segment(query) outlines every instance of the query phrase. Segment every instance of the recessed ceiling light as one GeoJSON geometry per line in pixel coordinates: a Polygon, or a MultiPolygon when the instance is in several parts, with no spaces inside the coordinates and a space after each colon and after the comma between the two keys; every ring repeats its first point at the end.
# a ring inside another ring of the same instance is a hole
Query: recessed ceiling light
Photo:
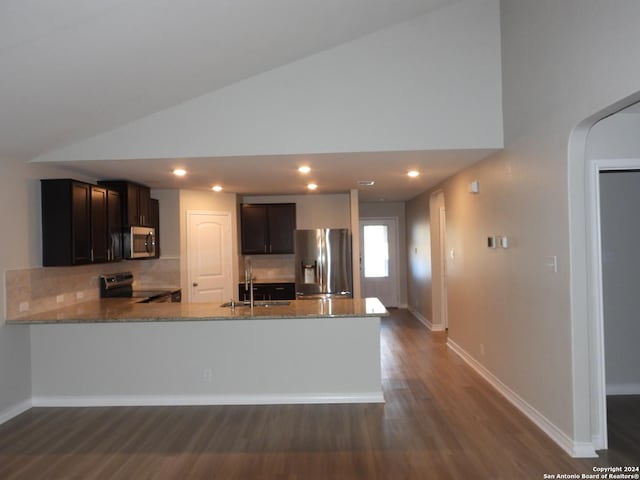
{"type": "Polygon", "coordinates": [[[358,185],[363,186],[373,186],[375,183],[375,181],[371,180],[359,180],[357,183],[358,185]]]}
{"type": "Polygon", "coordinates": [[[181,168],[178,168],[173,170],[173,174],[177,176],[183,176],[187,174],[186,170],[181,168]]]}
{"type": "Polygon", "coordinates": [[[299,172],[305,174],[309,173],[311,170],[312,169],[308,166],[302,166],[298,168],[298,170],[299,172]]]}
{"type": "Polygon", "coordinates": [[[218,192],[222,191],[223,188],[219,185],[214,185],[212,188],[213,191],[218,192]]]}
{"type": "Polygon", "coordinates": [[[411,170],[407,172],[407,176],[414,178],[420,175],[420,173],[416,170],[411,170]]]}
{"type": "Polygon", "coordinates": [[[318,187],[318,185],[314,183],[309,183],[307,186],[308,189],[311,190],[316,190],[318,187]]]}

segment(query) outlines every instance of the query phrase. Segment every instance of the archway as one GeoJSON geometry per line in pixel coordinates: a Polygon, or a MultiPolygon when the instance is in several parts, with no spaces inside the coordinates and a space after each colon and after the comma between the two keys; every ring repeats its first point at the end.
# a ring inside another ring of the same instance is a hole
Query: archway
{"type": "Polygon", "coordinates": [[[587,144],[591,128],[598,122],[640,101],[640,91],[615,103],[580,122],[570,134],[568,156],[569,205],[571,286],[571,305],[574,439],[583,439],[577,445],[576,456],[588,456],[592,448],[602,449],[607,448],[606,385],[605,379],[604,324],[602,305],[602,286],[598,188],[598,176],[603,164],[587,157],[587,144]]]}

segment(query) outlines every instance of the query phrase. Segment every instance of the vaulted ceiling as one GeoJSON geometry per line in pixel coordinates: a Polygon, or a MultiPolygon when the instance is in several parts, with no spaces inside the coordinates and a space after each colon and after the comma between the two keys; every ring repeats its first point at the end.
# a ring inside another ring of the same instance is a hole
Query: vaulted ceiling
{"type": "MultiPolygon", "coordinates": [[[[3,0],[0,4],[0,157],[27,160],[254,76],[410,19],[456,3],[460,0],[52,0],[3,0]]],[[[157,188],[176,186],[170,179],[145,178],[144,172],[149,170],[143,161],[116,164],[97,162],[91,166],[77,162],[67,166],[94,176],[113,176],[130,169],[134,180],[151,182],[157,188]]],[[[242,175],[234,176],[235,190],[241,193],[261,193],[259,185],[243,186],[242,175]]],[[[488,152],[480,152],[465,161],[476,160],[488,152]]],[[[193,160],[198,169],[207,167],[204,162],[193,160]]],[[[290,193],[283,184],[278,193],[290,193]]],[[[452,168],[460,168],[459,162],[452,162],[452,168]]]]}

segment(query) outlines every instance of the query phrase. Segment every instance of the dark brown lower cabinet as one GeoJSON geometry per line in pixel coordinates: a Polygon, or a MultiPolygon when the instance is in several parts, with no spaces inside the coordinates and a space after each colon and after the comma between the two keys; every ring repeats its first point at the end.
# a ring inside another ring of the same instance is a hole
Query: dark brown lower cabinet
{"type": "MultiPolygon", "coordinates": [[[[269,300],[295,300],[295,283],[255,283],[253,286],[254,296],[254,300],[258,300],[262,301],[269,300]]],[[[239,301],[249,300],[250,296],[249,292],[245,290],[245,284],[241,283],[239,286],[239,301]]]]}

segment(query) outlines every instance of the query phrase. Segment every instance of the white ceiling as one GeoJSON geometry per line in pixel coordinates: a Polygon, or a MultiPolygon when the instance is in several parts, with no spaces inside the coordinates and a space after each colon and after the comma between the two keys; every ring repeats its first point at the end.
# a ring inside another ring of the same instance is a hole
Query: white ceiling
{"type": "MultiPolygon", "coordinates": [[[[266,71],[414,17],[458,0],[90,0],[1,0],[0,5],[0,64],[3,68],[0,83],[0,156],[26,160],[266,71]]],[[[480,150],[456,152],[417,152],[300,156],[191,159],[182,162],[192,173],[178,182],[168,172],[181,161],[155,159],[118,161],[64,162],[63,166],[96,178],[126,177],[160,188],[209,188],[211,184],[221,180],[227,190],[246,194],[301,193],[303,188],[295,168],[299,163],[312,163],[315,177],[325,191],[349,191],[359,179],[376,179],[377,191],[363,194],[365,200],[405,200],[491,152],[480,150]],[[411,166],[431,173],[408,185],[402,174],[411,166]]]]}
{"type": "Polygon", "coordinates": [[[319,184],[315,194],[348,192],[352,189],[359,189],[359,199],[364,202],[387,201],[405,201],[416,196],[446,179],[454,172],[480,160],[495,150],[473,149],[452,151],[368,152],[336,154],[199,158],[181,159],[152,159],[64,162],[64,166],[79,175],[104,179],[119,179],[123,177],[143,182],[153,188],[184,188],[208,190],[215,184],[223,185],[225,191],[248,195],[304,194],[309,192],[305,185],[312,182],[319,184]],[[185,168],[189,173],[184,177],[177,177],[171,173],[174,168],[185,168]],[[303,165],[309,165],[313,170],[304,176],[296,170],[303,165]],[[406,171],[416,169],[422,173],[418,178],[407,178],[406,171]],[[371,187],[358,186],[358,180],[373,180],[376,184],[371,187]]]}

